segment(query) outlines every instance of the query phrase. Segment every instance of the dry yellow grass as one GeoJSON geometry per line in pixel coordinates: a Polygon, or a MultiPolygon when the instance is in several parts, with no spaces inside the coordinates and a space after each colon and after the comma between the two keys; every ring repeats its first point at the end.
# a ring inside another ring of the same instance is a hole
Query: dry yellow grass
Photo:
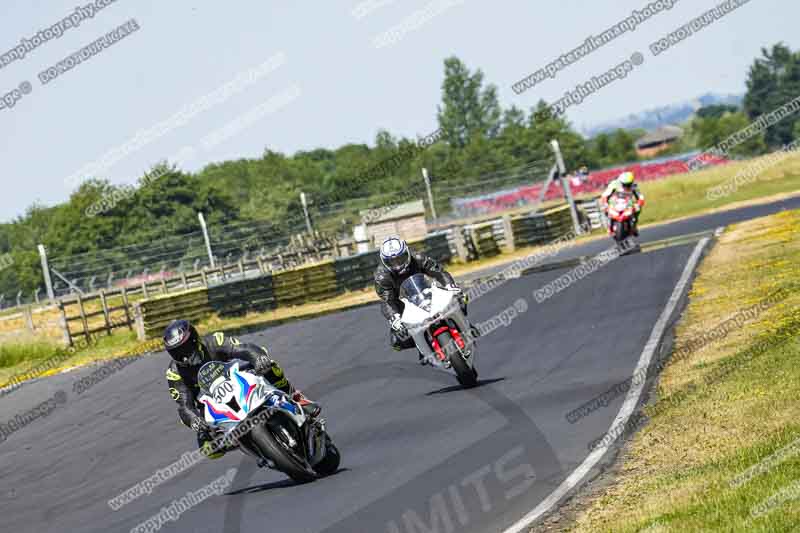
{"type": "MultiPolygon", "coordinates": [[[[33,336],[40,340],[47,340],[57,343],[61,343],[63,338],[63,330],[61,326],[61,313],[56,305],[33,307],[31,316],[34,329],[33,335],[28,331],[25,319],[22,312],[8,313],[0,317],[0,342],[21,342],[33,336]]],[[[98,298],[84,302],[84,312],[88,315],[102,311],[102,306],[98,298]]],[[[121,324],[126,322],[126,316],[123,310],[110,311],[109,318],[112,324],[121,324]]],[[[89,330],[105,326],[105,321],[102,315],[86,318],[89,330]]],[[[110,309],[122,307],[122,296],[113,296],[108,299],[107,304],[110,309]]],[[[67,315],[71,317],[79,317],[79,310],[77,304],[71,304],[66,307],[67,315]]],[[[70,329],[74,334],[83,330],[83,325],[80,320],[70,321],[70,329]]],[[[141,295],[133,295],[128,298],[130,304],[142,299],[141,295]]]]}

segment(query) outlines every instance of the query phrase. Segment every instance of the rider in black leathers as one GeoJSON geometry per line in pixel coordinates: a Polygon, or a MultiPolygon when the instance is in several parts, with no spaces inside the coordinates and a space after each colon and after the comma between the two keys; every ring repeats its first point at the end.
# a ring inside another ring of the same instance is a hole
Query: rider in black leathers
{"type": "Polygon", "coordinates": [[[291,395],[309,415],[316,416],[320,410],[318,405],[306,399],[286,378],[279,364],[271,358],[266,348],[251,344],[241,343],[238,339],[219,332],[201,338],[194,327],[187,320],[176,320],[166,328],[164,336],[164,347],[173,359],[165,373],[171,398],[177,402],[180,421],[197,433],[198,445],[209,458],[217,458],[224,455],[225,450],[214,446],[209,427],[206,423],[197,401],[199,390],[197,375],[202,365],[210,361],[228,361],[234,359],[240,359],[248,362],[256,373],[263,376],[274,386],[291,395]]]}
{"type": "MultiPolygon", "coordinates": [[[[399,290],[402,283],[411,276],[421,273],[431,277],[444,287],[460,291],[451,274],[444,270],[440,263],[434,259],[421,253],[412,253],[405,241],[396,237],[390,237],[383,242],[380,251],[380,262],[374,274],[374,284],[377,295],[382,300],[381,309],[383,315],[390,322],[390,343],[393,349],[398,350],[408,349],[416,346],[414,340],[405,330],[400,319],[404,309],[404,305],[399,296],[399,290]]],[[[462,310],[466,313],[466,302],[462,295],[462,310]]],[[[420,352],[420,361],[424,358],[420,352]]]]}

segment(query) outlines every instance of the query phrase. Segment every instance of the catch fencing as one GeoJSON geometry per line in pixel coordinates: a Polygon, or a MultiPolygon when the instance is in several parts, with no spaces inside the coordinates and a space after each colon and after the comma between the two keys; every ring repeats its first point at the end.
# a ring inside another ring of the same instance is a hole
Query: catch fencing
{"type": "MultiPolygon", "coordinates": [[[[174,319],[184,318],[194,321],[200,321],[215,314],[221,317],[242,315],[250,311],[264,311],[331,299],[348,291],[360,290],[369,287],[373,282],[373,274],[378,262],[377,252],[370,252],[259,276],[255,278],[229,281],[212,287],[195,289],[180,293],[143,300],[135,304],[136,328],[140,340],[154,337],[162,333],[165,326],[174,319]]],[[[409,243],[411,247],[429,254],[445,264],[453,260],[445,234],[435,234],[421,241],[409,243]]]]}
{"type": "MultiPolygon", "coordinates": [[[[167,295],[141,301],[136,304],[137,330],[141,340],[159,335],[170,321],[180,317],[198,321],[215,314],[221,317],[243,314],[251,310],[258,311],[294,306],[330,299],[350,291],[362,290],[372,285],[374,272],[379,260],[376,251],[259,276],[251,279],[229,281],[212,287],[196,289],[173,295],[167,295]]],[[[448,263],[457,257],[467,261],[497,256],[505,249],[550,243],[574,228],[568,205],[564,205],[539,213],[497,219],[461,227],[454,227],[417,242],[408,243],[413,249],[422,251],[444,263],[448,263]],[[460,239],[463,246],[457,246],[460,239]]]]}
{"type": "MultiPolygon", "coordinates": [[[[694,151],[685,154],[644,162],[634,162],[592,172],[584,178],[567,177],[572,180],[571,189],[574,196],[595,195],[602,191],[610,181],[626,171],[634,172],[640,182],[659,180],[678,174],[686,173],[691,171],[690,165],[700,157],[704,166],[725,164],[730,161],[726,158],[718,157],[694,151]]],[[[561,180],[555,180],[548,184],[546,190],[542,191],[545,183],[527,183],[511,188],[471,197],[451,198],[450,202],[454,213],[459,217],[488,216],[497,212],[529,205],[536,205],[542,196],[547,201],[563,198],[564,194],[561,180]]]]}
{"type": "MultiPolygon", "coordinates": [[[[46,310],[25,308],[19,313],[0,317],[0,340],[13,334],[9,327],[38,336],[45,335],[70,345],[78,338],[110,333],[122,328],[134,329],[141,340],[158,335],[171,320],[180,317],[199,322],[214,315],[221,317],[240,316],[250,312],[261,312],[331,299],[347,292],[358,291],[371,286],[379,254],[372,252],[330,259],[279,271],[271,270],[274,265],[260,257],[214,268],[145,282],[138,286],[104,290],[88,295],[79,294],[64,298],[46,310]],[[47,329],[38,325],[37,320],[48,325],[47,329]]],[[[462,226],[454,225],[411,244],[413,248],[448,263],[455,259],[466,262],[490,258],[519,247],[537,246],[551,242],[572,231],[574,227],[568,206],[563,204],[540,213],[509,215],[462,226]]],[[[591,211],[597,204],[579,205],[579,218],[592,220],[591,211]]]]}

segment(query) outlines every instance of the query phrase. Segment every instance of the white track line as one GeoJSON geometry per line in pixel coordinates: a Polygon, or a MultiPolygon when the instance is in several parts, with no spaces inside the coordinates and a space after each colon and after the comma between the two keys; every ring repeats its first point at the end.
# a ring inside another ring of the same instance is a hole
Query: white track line
{"type": "MultiPolygon", "coordinates": [[[[633,373],[634,376],[644,374],[649,367],[653,356],[660,343],[661,339],[670,317],[684,293],[686,287],[705,247],[710,240],[707,236],[698,243],[688,261],[679,280],[674,289],[664,309],[658,319],[642,352],[637,365],[633,373]]],[[[596,447],[579,466],[546,498],[539,505],[517,522],[501,533],[519,533],[531,526],[529,525],[547,512],[581,481],[606,453],[612,443],[596,447]]],[[[609,430],[610,431],[615,427],[624,427],[637,405],[645,385],[645,381],[633,380],[622,406],[609,430]]]]}

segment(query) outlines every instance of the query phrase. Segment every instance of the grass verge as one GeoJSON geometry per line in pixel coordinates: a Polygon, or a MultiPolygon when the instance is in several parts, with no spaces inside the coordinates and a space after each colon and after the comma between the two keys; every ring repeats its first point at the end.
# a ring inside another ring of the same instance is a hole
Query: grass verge
{"type": "Polygon", "coordinates": [[[7,368],[15,367],[27,361],[34,363],[48,357],[56,349],[56,345],[49,342],[37,339],[34,339],[29,342],[0,345],[0,370],[7,368]]]}
{"type": "Polygon", "coordinates": [[[800,190],[800,155],[793,153],[784,155],[781,159],[764,158],[732,163],[693,173],[677,175],[666,179],[641,183],[642,190],[646,197],[647,203],[641,219],[642,224],[656,223],[711,212],[721,208],[757,199],[800,190]],[[746,183],[739,184],[732,193],[711,199],[706,195],[709,190],[729,182],[738,175],[744,175],[749,172],[753,172],[754,176],[746,183]]]}
{"type": "Polygon", "coordinates": [[[569,531],[658,532],[715,531],[774,532],[795,530],[800,521],[800,427],[796,417],[800,391],[799,338],[800,322],[800,211],[792,211],[736,225],[729,229],[702,264],[690,294],[690,302],[676,332],[675,359],[662,372],[656,391],[657,401],[645,409],[646,423],[621,453],[614,482],[582,509],[569,531]],[[676,355],[729,317],[776,294],[781,296],[745,323],[676,359],[676,355]]]}

